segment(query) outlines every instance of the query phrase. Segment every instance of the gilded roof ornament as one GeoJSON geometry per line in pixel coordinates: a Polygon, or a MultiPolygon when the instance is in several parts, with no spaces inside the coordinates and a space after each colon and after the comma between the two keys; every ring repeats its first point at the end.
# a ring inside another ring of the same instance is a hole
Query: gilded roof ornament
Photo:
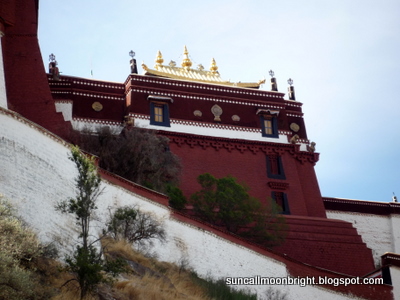
{"type": "Polygon", "coordinates": [[[155,67],[157,70],[159,66],[161,66],[164,61],[163,57],[162,59],[162,54],[160,50],[159,50],[157,54],[156,61],[155,59],[156,64],[155,67]]]}
{"type": "Polygon", "coordinates": [[[189,55],[186,45],[184,47],[184,58],[181,64],[182,66],[185,70],[189,70],[192,65],[192,63],[190,59],[189,60],[189,55]]]}
{"type": "Polygon", "coordinates": [[[265,79],[255,82],[240,82],[234,83],[229,80],[227,81],[222,79],[218,71],[218,67],[214,58],[212,60],[210,70],[206,70],[202,64],[198,64],[196,68],[192,68],[192,62],[189,57],[189,53],[186,46],[184,46],[184,54],[181,66],[178,66],[176,62],[171,60],[168,64],[164,65],[164,60],[160,51],[157,52],[157,56],[155,62],[156,64],[154,69],[150,69],[143,61],[142,66],[145,75],[157,76],[181,80],[186,80],[198,82],[210,83],[228,86],[231,86],[247,88],[259,88],[265,81],[265,79]]]}
{"type": "Polygon", "coordinates": [[[210,67],[210,71],[214,74],[218,73],[218,65],[217,67],[216,62],[214,58],[212,58],[211,66],[210,67]]]}
{"type": "Polygon", "coordinates": [[[147,71],[148,69],[147,65],[143,63],[145,62],[142,62],[142,64],[143,65],[141,65],[144,70],[147,71]]]}

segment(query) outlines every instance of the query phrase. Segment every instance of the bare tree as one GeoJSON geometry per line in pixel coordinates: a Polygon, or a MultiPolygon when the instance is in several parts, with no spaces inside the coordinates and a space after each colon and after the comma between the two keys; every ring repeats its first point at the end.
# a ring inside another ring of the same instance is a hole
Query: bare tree
{"type": "Polygon", "coordinates": [[[103,168],[109,171],[117,174],[129,180],[161,192],[165,192],[168,184],[176,185],[179,180],[179,176],[181,169],[179,158],[169,150],[169,138],[156,134],[154,131],[137,127],[127,127],[119,134],[113,133],[108,127],[104,127],[95,134],[87,132],[84,132],[74,138],[84,150],[99,156],[100,160],[99,165],[103,168]]]}
{"type": "Polygon", "coordinates": [[[161,222],[157,221],[150,213],[143,212],[136,206],[126,206],[118,208],[115,212],[110,215],[110,218],[107,224],[107,228],[110,235],[115,239],[124,239],[132,243],[141,244],[155,240],[165,241],[166,234],[161,222]]]}

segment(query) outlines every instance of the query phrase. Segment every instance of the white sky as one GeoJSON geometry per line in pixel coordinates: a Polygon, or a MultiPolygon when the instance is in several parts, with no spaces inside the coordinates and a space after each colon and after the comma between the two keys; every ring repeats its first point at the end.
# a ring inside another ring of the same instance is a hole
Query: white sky
{"type": "MultiPolygon", "coordinates": [[[[288,0],[193,0],[189,1],[177,0],[95,0],[40,0],[39,37],[44,63],[47,69],[49,53],[55,53],[62,74],[90,78],[92,69],[94,79],[123,82],[130,72],[128,52],[134,49],[139,66],[143,60],[149,67],[153,67],[157,51],[161,50],[166,64],[171,60],[181,63],[183,46],[187,46],[194,65],[201,63],[208,69],[212,58],[216,60],[222,78],[233,81],[257,81],[263,78],[269,78],[268,71],[273,69],[277,78],[279,91],[287,92],[287,78],[293,78],[296,91],[296,99],[304,104],[303,109],[309,139],[317,143],[317,151],[321,153],[316,169],[322,196],[381,201],[390,201],[393,191],[400,197],[400,161],[398,156],[400,144],[400,67],[400,0],[338,0],[334,1],[288,0]]],[[[261,88],[269,89],[269,83],[261,88]]]]}

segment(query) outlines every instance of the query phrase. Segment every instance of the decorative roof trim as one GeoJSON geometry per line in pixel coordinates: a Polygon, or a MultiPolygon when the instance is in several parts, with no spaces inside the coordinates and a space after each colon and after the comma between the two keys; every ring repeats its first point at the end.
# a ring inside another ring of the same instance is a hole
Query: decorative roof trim
{"type": "MultiPolygon", "coordinates": [[[[260,90],[248,89],[244,87],[239,87],[231,86],[228,90],[226,87],[219,85],[215,83],[204,83],[204,84],[192,82],[187,82],[181,81],[177,82],[173,80],[169,80],[165,78],[165,80],[160,80],[160,78],[134,74],[134,75],[131,74],[125,83],[126,85],[129,80],[160,84],[187,88],[194,89],[204,90],[208,90],[227,93],[239,94],[249,96],[267,97],[272,98],[283,99],[284,93],[277,92],[273,91],[264,91],[260,90]]],[[[295,102],[300,105],[301,103],[295,102]]],[[[294,105],[294,106],[298,107],[298,105],[294,105]]],[[[288,100],[284,102],[289,102],[288,100]]]]}
{"type": "Polygon", "coordinates": [[[54,102],[57,103],[73,104],[73,100],[65,99],[55,99],[54,102]]]}
{"type": "Polygon", "coordinates": [[[210,147],[214,147],[217,151],[223,148],[230,152],[234,150],[242,153],[245,151],[249,151],[255,154],[259,152],[262,152],[266,154],[272,154],[276,153],[282,155],[287,152],[303,164],[307,162],[314,164],[319,160],[319,153],[313,153],[301,151],[299,145],[289,144],[279,144],[265,141],[251,141],[243,139],[232,139],[228,138],[207,136],[194,134],[182,133],[159,130],[157,132],[170,138],[170,142],[177,144],[179,148],[184,144],[188,144],[191,148],[196,147],[201,147],[204,149],[210,147]]]}
{"type": "Polygon", "coordinates": [[[92,123],[108,125],[122,126],[123,124],[123,122],[118,122],[110,120],[95,119],[85,118],[77,118],[75,117],[71,120],[79,122],[92,123]]]}
{"type": "Polygon", "coordinates": [[[393,265],[399,267],[400,267],[400,255],[395,253],[388,252],[383,255],[382,256],[382,265],[393,265]]]}
{"type": "Polygon", "coordinates": [[[54,94],[79,96],[95,98],[104,99],[114,100],[121,101],[125,101],[125,97],[120,97],[103,95],[106,93],[92,92],[93,91],[78,92],[71,90],[67,91],[63,91],[51,90],[51,93],[54,94]]]}
{"type": "Polygon", "coordinates": [[[323,197],[324,206],[326,210],[337,211],[350,212],[354,212],[370,214],[375,215],[381,215],[400,214],[400,203],[390,202],[381,202],[361,200],[357,200],[337,198],[333,198],[323,197]]]}
{"type": "Polygon", "coordinates": [[[286,115],[290,117],[297,117],[302,118],[304,114],[299,112],[300,113],[287,113],[286,115]]]}
{"type": "Polygon", "coordinates": [[[149,95],[147,98],[147,100],[151,101],[153,100],[160,101],[169,102],[173,103],[175,101],[172,98],[163,96],[159,96],[149,95]]]}
{"type": "Polygon", "coordinates": [[[258,109],[256,113],[257,115],[262,114],[278,115],[279,115],[279,110],[265,109],[258,109]]]}
{"type": "Polygon", "coordinates": [[[285,106],[279,103],[270,104],[266,104],[254,101],[229,100],[220,98],[215,98],[199,96],[195,96],[188,94],[186,95],[184,94],[159,91],[151,90],[153,89],[139,88],[132,88],[130,91],[134,92],[150,94],[156,95],[160,95],[177,98],[177,97],[190,99],[210,101],[224,103],[240,104],[241,105],[255,106],[276,109],[283,109],[286,107],[285,106]]]}
{"type": "Polygon", "coordinates": [[[50,85],[58,86],[63,85],[78,84],[91,86],[98,87],[116,89],[124,90],[124,86],[123,83],[112,82],[106,81],[96,80],[85,78],[71,76],[61,75],[60,76],[59,80],[55,80],[53,79],[51,74],[47,74],[48,79],[50,85]]]}

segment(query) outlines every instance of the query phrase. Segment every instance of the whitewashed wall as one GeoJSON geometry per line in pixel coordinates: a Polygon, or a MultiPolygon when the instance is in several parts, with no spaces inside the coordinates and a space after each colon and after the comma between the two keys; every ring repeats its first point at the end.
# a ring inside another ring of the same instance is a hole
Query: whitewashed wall
{"type": "Polygon", "coordinates": [[[5,85],[4,66],[3,62],[2,49],[1,38],[3,35],[3,34],[0,30],[0,107],[7,108],[8,106],[7,107],[6,89],[5,85]]]}
{"type": "Polygon", "coordinates": [[[71,100],[60,100],[55,102],[56,112],[61,112],[65,121],[71,121],[72,119],[72,115],[73,101],[71,100]]]}
{"type": "Polygon", "coordinates": [[[374,257],[375,265],[380,267],[381,261],[381,257],[385,252],[400,253],[400,216],[395,214],[387,216],[339,211],[327,210],[327,218],[338,219],[345,221],[351,222],[361,236],[363,240],[372,251],[374,257]]]}
{"type": "Polygon", "coordinates": [[[393,288],[393,294],[395,295],[395,299],[400,299],[400,285],[398,284],[400,281],[400,268],[396,266],[390,266],[391,280],[392,278],[393,288]]]}
{"type": "MultiPolygon", "coordinates": [[[[8,115],[6,110],[0,108],[0,192],[11,200],[24,220],[38,232],[40,239],[44,242],[55,241],[61,246],[71,249],[74,241],[77,237],[73,216],[62,215],[54,210],[54,206],[57,202],[74,196],[74,178],[77,174],[74,164],[68,158],[69,150],[68,145],[38,130],[36,126],[14,116],[8,115]]],[[[288,275],[286,267],[283,263],[223,239],[214,234],[171,218],[169,209],[103,180],[102,184],[105,189],[98,202],[98,222],[94,225],[93,235],[96,230],[100,230],[108,213],[108,208],[122,205],[137,204],[144,210],[152,212],[164,221],[168,236],[166,244],[160,245],[156,244],[154,250],[161,260],[178,263],[184,259],[188,261],[190,266],[201,276],[209,276],[216,278],[259,275],[264,276],[284,277],[288,275]]],[[[318,287],[302,287],[294,286],[274,286],[272,287],[287,294],[288,299],[358,299],[351,296],[340,294],[318,287]]],[[[260,300],[269,286],[252,286],[253,290],[258,292],[260,300]]]]}

